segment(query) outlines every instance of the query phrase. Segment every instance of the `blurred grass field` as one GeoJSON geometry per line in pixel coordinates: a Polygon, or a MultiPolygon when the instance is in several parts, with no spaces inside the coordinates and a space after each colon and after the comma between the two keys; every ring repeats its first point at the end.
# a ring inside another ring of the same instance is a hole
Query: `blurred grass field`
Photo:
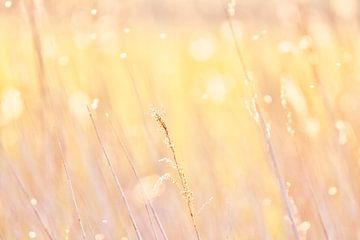
{"type": "Polygon", "coordinates": [[[252,0],[210,1],[157,0],[149,1],[82,1],[0,0],[0,239],[122,239],[154,239],[332,239],[341,240],[360,239],[359,207],[360,153],[359,143],[360,103],[360,48],[359,35],[360,3],[354,0],[281,0],[259,1],[252,0]],[[154,112],[161,117],[160,121],[152,116],[154,112]],[[179,166],[174,161],[173,146],[179,166]],[[166,124],[167,136],[161,121],[166,124]],[[114,172],[121,186],[115,182],[114,172]],[[130,205],[125,206],[123,196],[130,205]]]}

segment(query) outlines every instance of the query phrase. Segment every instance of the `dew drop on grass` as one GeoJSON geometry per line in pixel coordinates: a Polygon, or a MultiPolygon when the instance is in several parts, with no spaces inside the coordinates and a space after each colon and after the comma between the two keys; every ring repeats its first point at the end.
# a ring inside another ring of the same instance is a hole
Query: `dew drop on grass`
{"type": "Polygon", "coordinates": [[[229,15],[229,16],[233,16],[235,15],[235,11],[236,1],[234,0],[230,0],[227,5],[227,11],[229,15]]]}
{"type": "Polygon", "coordinates": [[[32,198],[30,201],[31,205],[36,206],[37,204],[38,203],[36,198],[32,198]]]}
{"type": "Polygon", "coordinates": [[[307,221],[304,221],[298,225],[298,231],[303,234],[306,235],[308,231],[309,231],[311,227],[311,223],[307,221]]]}
{"type": "Polygon", "coordinates": [[[266,125],[266,134],[267,138],[271,138],[271,125],[272,124],[268,123],[266,125]]]}
{"type": "Polygon", "coordinates": [[[98,108],[99,100],[100,99],[97,98],[93,99],[93,100],[91,104],[91,108],[95,110],[98,108]]]}

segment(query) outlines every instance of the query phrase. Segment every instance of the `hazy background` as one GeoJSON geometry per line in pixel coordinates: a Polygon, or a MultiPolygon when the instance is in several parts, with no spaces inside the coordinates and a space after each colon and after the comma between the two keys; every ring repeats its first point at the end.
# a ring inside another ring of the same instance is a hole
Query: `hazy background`
{"type": "Polygon", "coordinates": [[[178,158],[193,193],[193,206],[200,235],[204,239],[295,239],[285,204],[290,202],[298,235],[303,239],[360,239],[359,178],[360,43],[359,36],[360,4],[354,0],[308,1],[304,0],[230,1],[137,0],[133,1],[6,1],[0,0],[0,239],[49,239],[46,228],[53,239],[81,239],[80,216],[87,239],[137,239],[102,150],[103,146],[112,163],[144,239],[163,239],[158,228],[154,237],[144,204],[142,187],[152,203],[169,239],[195,239],[194,232],[184,198],[181,193],[177,171],[166,161],[172,157],[163,132],[151,115],[151,108],[159,111],[166,122],[178,158]],[[101,139],[99,143],[86,106],[91,110],[101,139]],[[236,46],[240,47],[249,79],[245,77],[236,46]],[[131,161],[140,175],[141,182],[135,177],[127,157],[131,155],[131,161]],[[265,127],[259,124],[258,110],[266,122],[265,127]],[[274,152],[273,159],[268,152],[269,142],[274,152]],[[68,166],[69,179],[63,167],[65,162],[68,166]],[[74,209],[74,197],[79,209],[74,209]],[[75,191],[72,198],[70,183],[75,191]],[[281,185],[286,186],[285,192],[280,190],[281,185]]]}

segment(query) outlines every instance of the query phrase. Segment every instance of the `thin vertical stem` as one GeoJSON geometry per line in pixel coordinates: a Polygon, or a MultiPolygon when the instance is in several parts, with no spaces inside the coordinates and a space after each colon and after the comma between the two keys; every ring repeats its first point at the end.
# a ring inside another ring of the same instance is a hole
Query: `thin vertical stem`
{"type": "MultiPolygon", "coordinates": [[[[275,154],[271,139],[267,132],[267,127],[260,108],[259,107],[256,96],[254,88],[250,90],[251,94],[254,104],[255,110],[259,120],[261,129],[266,143],[271,164],[273,168],[274,174],[280,188],[281,195],[285,205],[290,221],[293,233],[296,239],[299,240],[301,239],[299,234],[295,220],[294,214],[292,210],[290,201],[289,197],[287,193],[285,182],[281,175],[277,160],[275,154]]],[[[231,17],[227,11],[226,13],[227,18],[231,32],[232,37],[240,63],[242,71],[244,75],[246,82],[250,83],[251,82],[242,52],[239,44],[236,39],[236,36],[231,17]]]]}
{"type": "Polygon", "coordinates": [[[112,131],[115,134],[116,138],[124,152],[134,174],[141,187],[141,191],[144,199],[146,200],[145,206],[151,222],[151,219],[149,211],[149,208],[154,216],[154,217],[163,237],[163,238],[167,240],[168,238],[162,224],[156,211],[148,197],[141,181],[140,176],[134,162],[136,162],[135,161],[132,155],[126,147],[126,144],[122,141],[120,137],[117,133],[115,128],[110,119],[109,120],[110,126],[112,131]]]}
{"type": "MultiPolygon", "coordinates": [[[[54,240],[54,238],[51,234],[50,231],[42,219],[40,214],[36,207],[32,204],[31,205],[32,211],[33,211],[36,217],[40,223],[44,231],[50,240],[54,240]]],[[[24,185],[17,175],[12,167],[10,165],[10,169],[12,173],[16,180],[16,181],[20,187],[21,191],[23,192],[27,199],[28,200],[32,199],[31,198],[30,195],[27,191],[24,185]]]]}
{"type": "Polygon", "coordinates": [[[142,239],[139,229],[135,221],[134,214],[133,214],[131,209],[124,191],[119,180],[119,179],[116,174],[112,163],[108,155],[100,136],[99,132],[92,114],[90,109],[88,106],[87,108],[91,121],[92,125],[95,131],[97,139],[107,162],[109,168],[116,184],[116,186],[119,192],[127,210],[129,218],[130,218],[131,222],[136,234],[138,240],[142,239]]]}
{"type": "Polygon", "coordinates": [[[176,169],[180,179],[183,190],[183,193],[186,199],[187,206],[197,239],[200,240],[200,236],[196,222],[195,217],[195,216],[192,204],[193,202],[193,198],[192,193],[188,185],[188,183],[184,172],[180,164],[177,159],[175,152],[175,148],[170,137],[169,132],[167,126],[165,122],[159,114],[155,111],[154,110],[153,115],[153,116],[158,123],[161,129],[163,129],[167,143],[171,151],[173,160],[175,164],[176,169]]]}
{"type": "Polygon", "coordinates": [[[74,190],[72,180],[70,175],[68,166],[67,162],[65,158],[66,158],[63,148],[58,135],[57,136],[58,144],[61,156],[62,161],[66,176],[67,183],[69,188],[73,204],[74,204],[75,210],[80,227],[81,231],[81,238],[84,240],[86,240],[87,239],[83,224],[81,217],[80,212],[74,190]]]}

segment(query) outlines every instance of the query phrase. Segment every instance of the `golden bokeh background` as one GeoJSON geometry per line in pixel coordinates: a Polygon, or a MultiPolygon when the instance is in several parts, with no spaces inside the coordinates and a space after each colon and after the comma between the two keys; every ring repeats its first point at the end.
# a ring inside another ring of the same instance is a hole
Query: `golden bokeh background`
{"type": "Polygon", "coordinates": [[[359,39],[360,3],[354,0],[247,0],[227,1],[182,0],[90,1],[0,0],[0,239],[138,239],[129,216],[129,208],[143,239],[166,239],[155,220],[157,216],[168,239],[196,239],[193,220],[202,239],[359,239],[360,161],[359,135],[360,125],[360,43],[359,39]],[[190,216],[178,166],[174,166],[172,146],[193,196],[190,204],[195,217],[190,216]],[[165,122],[173,145],[170,146],[164,130],[152,115],[153,111],[158,112],[165,122]],[[116,174],[129,207],[125,205],[112,173],[116,174]],[[146,210],[151,202],[154,212],[146,210]]]}

